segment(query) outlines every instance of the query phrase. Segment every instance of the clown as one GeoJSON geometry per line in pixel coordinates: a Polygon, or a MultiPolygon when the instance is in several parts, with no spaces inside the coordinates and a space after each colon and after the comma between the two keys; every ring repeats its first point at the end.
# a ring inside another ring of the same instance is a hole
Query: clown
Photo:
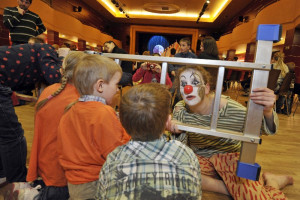
{"type": "MultiPolygon", "coordinates": [[[[284,194],[279,190],[289,184],[293,184],[293,179],[291,176],[281,175],[281,176],[268,173],[264,173],[257,182],[238,178],[235,173],[240,150],[241,146],[241,142],[232,139],[209,136],[189,132],[180,134],[176,139],[186,143],[194,152],[197,156],[201,166],[202,182],[202,189],[205,190],[231,195],[234,199],[251,199],[252,195],[258,198],[267,197],[267,199],[285,199],[284,194]],[[248,186],[250,182],[251,188],[248,186]]],[[[176,104],[173,113],[173,119],[187,124],[210,127],[215,94],[209,90],[214,87],[215,82],[207,71],[202,66],[183,66],[178,70],[175,85],[177,89],[177,94],[180,94],[183,100],[176,104]]],[[[217,129],[221,129],[238,132],[243,132],[247,110],[244,106],[226,96],[222,96],[220,102],[217,129]]],[[[273,106],[276,99],[273,91],[267,88],[255,88],[250,96],[251,100],[255,103],[264,106],[262,129],[263,133],[270,135],[274,135],[278,128],[278,119],[276,114],[273,110],[273,106]]]]}

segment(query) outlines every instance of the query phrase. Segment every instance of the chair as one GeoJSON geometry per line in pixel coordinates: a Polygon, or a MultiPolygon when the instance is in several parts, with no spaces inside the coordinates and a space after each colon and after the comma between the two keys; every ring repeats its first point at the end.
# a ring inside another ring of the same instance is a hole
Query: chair
{"type": "Polygon", "coordinates": [[[295,115],[299,102],[300,94],[300,84],[296,83],[294,85],[294,94],[297,94],[297,100],[295,101],[296,107],[294,111],[293,116],[295,115]]]}
{"type": "Polygon", "coordinates": [[[288,72],[285,77],[282,84],[279,89],[278,95],[283,96],[285,99],[285,105],[287,109],[287,115],[289,116],[290,112],[289,114],[288,101],[288,93],[290,89],[290,85],[294,77],[294,74],[290,72],[288,72]]]}
{"type": "Polygon", "coordinates": [[[271,71],[270,69],[269,75],[267,88],[268,88],[274,91],[277,86],[277,81],[281,71],[280,69],[272,69],[271,71]]]}

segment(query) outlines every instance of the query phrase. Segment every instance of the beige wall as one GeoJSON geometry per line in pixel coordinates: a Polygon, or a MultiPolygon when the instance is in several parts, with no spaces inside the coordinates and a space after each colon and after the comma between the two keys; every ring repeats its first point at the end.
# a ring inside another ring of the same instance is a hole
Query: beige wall
{"type": "Polygon", "coordinates": [[[257,28],[259,24],[282,24],[282,34],[283,40],[273,45],[280,45],[284,44],[285,35],[287,30],[295,28],[300,22],[300,0],[281,0],[273,4],[272,4],[261,11],[255,18],[251,20],[247,23],[242,24],[233,29],[232,33],[221,37],[219,41],[217,42],[220,53],[221,53],[230,49],[237,49],[239,45],[246,44],[251,42],[255,42],[256,38],[256,34],[257,28]]]}

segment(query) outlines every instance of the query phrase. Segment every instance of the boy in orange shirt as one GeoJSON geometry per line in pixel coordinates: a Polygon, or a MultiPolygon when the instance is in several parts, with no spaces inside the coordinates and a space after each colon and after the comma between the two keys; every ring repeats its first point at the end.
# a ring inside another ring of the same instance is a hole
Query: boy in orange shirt
{"type": "Polygon", "coordinates": [[[114,96],[118,90],[118,84],[121,78],[122,70],[120,66],[110,59],[99,55],[87,55],[78,63],[74,72],[74,76],[73,80],[76,88],[80,95],[79,99],[68,107],[68,109],[61,119],[58,130],[58,146],[57,150],[59,155],[59,161],[65,172],[68,184],[70,199],[93,199],[96,192],[96,185],[101,168],[105,161],[108,154],[118,146],[125,144],[130,138],[122,126],[114,110],[110,105],[114,96]]]}

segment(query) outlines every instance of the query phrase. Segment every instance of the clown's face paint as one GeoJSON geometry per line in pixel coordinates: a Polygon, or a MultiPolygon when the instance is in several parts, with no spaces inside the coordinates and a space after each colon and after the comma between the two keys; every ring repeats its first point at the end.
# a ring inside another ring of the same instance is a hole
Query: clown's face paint
{"type": "Polygon", "coordinates": [[[192,106],[199,104],[204,97],[205,93],[205,87],[203,79],[201,73],[192,69],[190,69],[183,71],[180,75],[180,92],[183,99],[187,105],[192,106]]]}

